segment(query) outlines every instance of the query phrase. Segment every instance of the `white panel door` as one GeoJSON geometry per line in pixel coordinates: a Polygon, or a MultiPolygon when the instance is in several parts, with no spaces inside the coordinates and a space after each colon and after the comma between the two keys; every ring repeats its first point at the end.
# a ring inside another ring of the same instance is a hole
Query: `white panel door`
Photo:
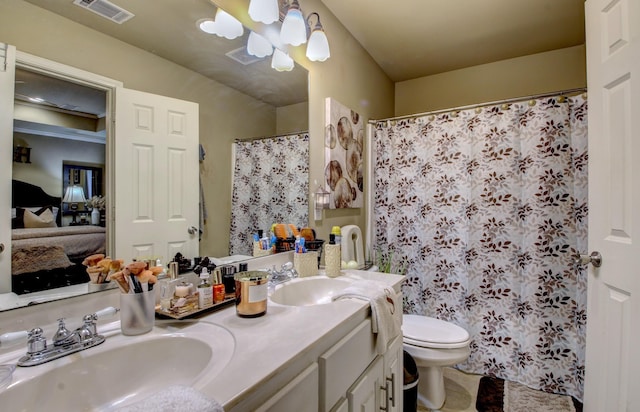
{"type": "Polygon", "coordinates": [[[199,255],[199,236],[198,232],[199,210],[198,104],[123,88],[118,88],[116,92],[115,143],[115,183],[116,257],[128,261],[137,257],[159,257],[164,263],[170,260],[179,252],[189,259],[199,255]]]}
{"type": "Polygon", "coordinates": [[[587,61],[589,101],[589,250],[602,253],[603,263],[599,269],[589,265],[585,402],[585,411],[640,411],[640,380],[635,376],[640,369],[640,352],[637,348],[640,341],[640,329],[638,325],[640,313],[640,272],[639,268],[640,248],[640,128],[640,0],[587,0],[586,5],[587,61]]]}
{"type": "Polygon", "coordinates": [[[350,412],[376,412],[381,410],[381,389],[384,385],[385,380],[384,375],[383,357],[377,357],[375,361],[371,364],[358,380],[347,392],[347,396],[350,412]]]}
{"type": "Polygon", "coordinates": [[[0,294],[11,292],[11,224],[9,220],[11,204],[11,184],[12,168],[13,134],[14,93],[15,71],[15,64],[16,48],[0,42],[0,99],[0,176],[2,176],[0,190],[0,237],[0,283],[0,294]]]}

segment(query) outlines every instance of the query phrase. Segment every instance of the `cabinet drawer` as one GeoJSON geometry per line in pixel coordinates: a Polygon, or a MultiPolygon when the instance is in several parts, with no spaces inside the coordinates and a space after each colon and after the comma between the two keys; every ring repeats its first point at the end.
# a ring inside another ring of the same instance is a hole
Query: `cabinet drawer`
{"type": "Polygon", "coordinates": [[[320,411],[325,412],[331,409],[340,398],[344,396],[347,390],[370,364],[376,356],[375,340],[371,330],[371,320],[367,319],[325,353],[319,357],[320,375],[320,411]]]}

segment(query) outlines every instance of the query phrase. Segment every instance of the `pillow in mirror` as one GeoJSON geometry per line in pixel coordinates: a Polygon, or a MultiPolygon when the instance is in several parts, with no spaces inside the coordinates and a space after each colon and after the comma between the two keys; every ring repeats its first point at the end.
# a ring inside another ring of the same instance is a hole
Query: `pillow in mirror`
{"type": "Polygon", "coordinates": [[[32,228],[53,227],[57,227],[54,217],[53,213],[50,209],[46,209],[39,215],[29,210],[24,211],[23,219],[25,228],[32,228]]]}
{"type": "Polygon", "coordinates": [[[25,227],[23,218],[25,210],[29,210],[39,216],[46,210],[51,210],[53,214],[54,221],[55,223],[60,208],[49,205],[48,206],[38,207],[24,207],[12,208],[12,229],[23,228],[25,227]]]}

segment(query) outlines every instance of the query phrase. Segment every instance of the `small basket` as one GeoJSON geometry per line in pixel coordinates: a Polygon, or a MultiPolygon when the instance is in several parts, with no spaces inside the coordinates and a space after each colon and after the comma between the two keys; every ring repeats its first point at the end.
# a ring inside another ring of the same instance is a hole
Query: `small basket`
{"type": "MultiPolygon", "coordinates": [[[[295,238],[291,238],[281,239],[278,238],[276,241],[276,253],[291,251],[295,251],[295,238]]],[[[317,240],[305,241],[305,248],[309,251],[318,251],[318,260],[320,263],[323,249],[324,240],[320,239],[315,239],[317,240]]]]}

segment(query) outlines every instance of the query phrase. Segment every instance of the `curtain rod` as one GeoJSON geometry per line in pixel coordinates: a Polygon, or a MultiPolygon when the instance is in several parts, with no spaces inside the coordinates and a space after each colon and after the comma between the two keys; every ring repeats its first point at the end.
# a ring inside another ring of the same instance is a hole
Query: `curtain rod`
{"type": "Polygon", "coordinates": [[[452,108],[442,109],[421,113],[388,118],[376,120],[369,120],[368,123],[373,124],[380,122],[392,120],[393,121],[414,118],[444,113],[454,111],[459,111],[472,109],[496,105],[512,103],[558,95],[568,95],[582,93],[587,91],[587,88],[575,88],[561,91],[551,92],[533,95],[519,97],[483,103],[456,107],[452,108]]]}
{"type": "Polygon", "coordinates": [[[239,138],[235,139],[234,143],[243,142],[248,142],[253,141],[270,139],[282,137],[286,137],[296,135],[308,133],[308,129],[303,131],[291,132],[289,133],[273,135],[269,136],[255,137],[239,139],[239,138]]]}

